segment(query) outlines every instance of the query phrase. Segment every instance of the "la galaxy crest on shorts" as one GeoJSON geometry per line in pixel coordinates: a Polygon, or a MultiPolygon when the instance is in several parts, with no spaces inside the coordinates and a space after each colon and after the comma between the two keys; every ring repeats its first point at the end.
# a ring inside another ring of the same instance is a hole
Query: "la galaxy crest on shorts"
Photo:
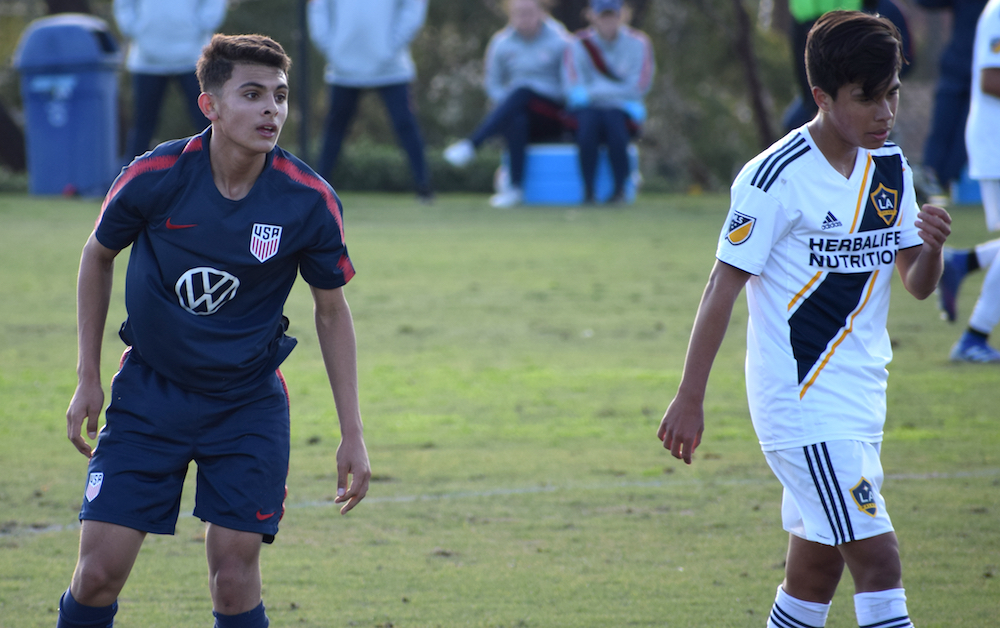
{"type": "Polygon", "coordinates": [[[728,227],[726,239],[733,245],[738,245],[747,241],[750,237],[756,222],[755,218],[737,211],[734,211],[728,227]]]}
{"type": "Polygon", "coordinates": [[[868,480],[863,477],[851,490],[852,497],[860,510],[865,513],[874,518],[878,512],[877,505],[874,496],[874,492],[872,487],[868,480]]]}

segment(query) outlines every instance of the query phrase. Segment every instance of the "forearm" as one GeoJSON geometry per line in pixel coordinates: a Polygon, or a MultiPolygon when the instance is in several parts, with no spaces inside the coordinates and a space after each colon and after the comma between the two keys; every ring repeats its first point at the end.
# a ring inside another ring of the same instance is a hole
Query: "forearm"
{"type": "Polygon", "coordinates": [[[114,258],[101,252],[102,247],[93,235],[85,246],[81,258],[77,288],[78,353],[77,373],[79,382],[100,383],[100,365],[103,336],[107,318],[113,282],[114,266],[114,258]]]}
{"type": "Polygon", "coordinates": [[[710,371],[726,334],[735,302],[746,280],[731,281],[723,278],[720,273],[742,272],[727,266],[721,262],[717,262],[703,294],[695,320],[688,347],[682,376],[678,391],[678,395],[700,403],[704,398],[710,371]]]}
{"type": "Polygon", "coordinates": [[[353,321],[349,307],[345,301],[337,307],[322,307],[318,303],[315,312],[315,322],[323,359],[331,387],[339,420],[342,438],[361,438],[363,431],[359,400],[357,370],[357,352],[353,321]]]}
{"type": "Polygon", "coordinates": [[[995,97],[1000,98],[1000,68],[984,68],[981,73],[981,88],[984,93],[995,97]]]}
{"type": "Polygon", "coordinates": [[[903,267],[898,267],[904,287],[915,297],[921,301],[934,293],[943,271],[943,258],[941,249],[934,250],[926,245],[900,251],[897,258],[903,261],[903,267]]]}

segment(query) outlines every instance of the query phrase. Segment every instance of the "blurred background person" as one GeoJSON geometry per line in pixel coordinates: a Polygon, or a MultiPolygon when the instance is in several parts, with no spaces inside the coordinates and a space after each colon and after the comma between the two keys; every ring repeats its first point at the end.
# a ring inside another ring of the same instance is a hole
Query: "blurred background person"
{"type": "MultiPolygon", "coordinates": [[[[1000,231],[1000,0],[990,0],[979,17],[974,43],[971,98],[966,133],[970,176],[979,181],[988,230],[1000,231]]],[[[954,321],[957,314],[957,296],[960,284],[967,274],[981,268],[986,270],[982,286],[967,328],[951,350],[950,357],[954,361],[977,362],[1000,362],[1000,352],[988,344],[988,336],[1000,321],[1000,263],[996,262],[1000,249],[1000,240],[992,240],[967,250],[946,250],[944,271],[938,289],[939,303],[947,321],[954,321]]]]}
{"type": "Polygon", "coordinates": [[[599,147],[606,144],[615,187],[608,203],[623,203],[625,186],[631,171],[628,155],[628,144],[640,131],[646,117],[646,110],[643,99],[650,89],[655,69],[653,50],[648,37],[642,32],[625,25],[623,18],[623,4],[621,0],[591,0],[586,14],[591,27],[580,32],[570,48],[564,66],[564,80],[567,91],[567,105],[576,115],[580,168],[584,186],[584,203],[595,203],[594,193],[599,147]]]}
{"type": "Polygon", "coordinates": [[[118,29],[130,42],[125,66],[131,75],[133,94],[133,123],[128,133],[126,161],[149,150],[156,129],[166,89],[170,81],[177,81],[183,93],[183,100],[195,131],[202,131],[209,123],[199,109],[197,101],[201,92],[195,73],[195,67],[202,50],[222,23],[227,12],[227,0],[113,0],[113,13],[118,29]]]}
{"type": "Polygon", "coordinates": [[[424,24],[427,12],[427,0],[310,0],[307,15],[310,38],[326,59],[325,81],[330,85],[329,108],[326,119],[324,144],[317,169],[321,176],[329,178],[336,164],[346,133],[355,114],[359,97],[364,90],[377,90],[387,111],[398,140],[408,157],[418,198],[425,203],[433,198],[423,140],[413,106],[411,85],[417,74],[409,46],[424,24]]]}
{"type": "Polygon", "coordinates": [[[949,9],[952,14],[952,27],[950,39],[941,54],[930,131],[924,146],[921,168],[921,178],[927,185],[928,194],[934,196],[946,196],[951,183],[958,180],[967,161],[965,138],[965,125],[968,115],[972,81],[972,68],[973,46],[977,21],[988,0],[916,0],[916,4],[926,9],[949,9]]]}
{"type": "Polygon", "coordinates": [[[562,62],[571,37],[562,24],[548,14],[550,3],[546,0],[508,0],[505,4],[509,19],[508,25],[493,35],[486,49],[484,86],[492,108],[470,136],[447,147],[444,152],[445,161],[457,167],[463,167],[472,161],[479,146],[494,135],[504,137],[509,155],[509,184],[489,199],[491,206],[505,208],[520,204],[527,146],[531,142],[559,141],[568,129],[562,87],[562,62]]]}

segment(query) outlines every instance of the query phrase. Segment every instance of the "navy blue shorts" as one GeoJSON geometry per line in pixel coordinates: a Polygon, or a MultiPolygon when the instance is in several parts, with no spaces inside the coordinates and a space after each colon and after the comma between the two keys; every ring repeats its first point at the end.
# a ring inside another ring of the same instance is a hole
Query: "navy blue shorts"
{"type": "Polygon", "coordinates": [[[160,375],[134,355],[128,355],[112,381],[110,404],[106,413],[106,422],[89,465],[88,482],[79,519],[107,522],[155,534],[173,534],[179,514],[182,488],[190,461],[196,462],[198,471],[194,516],[225,528],[263,534],[265,542],[272,542],[283,512],[290,446],[288,396],[280,373],[276,372],[235,401],[183,390],[160,375]]]}

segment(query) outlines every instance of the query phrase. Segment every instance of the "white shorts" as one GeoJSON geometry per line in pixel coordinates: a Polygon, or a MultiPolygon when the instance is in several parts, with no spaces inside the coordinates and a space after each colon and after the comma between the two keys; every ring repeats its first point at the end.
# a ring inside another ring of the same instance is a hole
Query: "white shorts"
{"type": "Polygon", "coordinates": [[[990,231],[1000,231],[1000,179],[981,179],[979,182],[984,209],[987,227],[990,231]]]}
{"type": "Polygon", "coordinates": [[[879,456],[881,444],[846,440],[821,443],[800,448],[764,452],[766,460],[784,488],[782,499],[782,527],[791,534],[813,542],[834,546],[894,531],[880,491],[883,480],[883,472],[879,456]]]}

